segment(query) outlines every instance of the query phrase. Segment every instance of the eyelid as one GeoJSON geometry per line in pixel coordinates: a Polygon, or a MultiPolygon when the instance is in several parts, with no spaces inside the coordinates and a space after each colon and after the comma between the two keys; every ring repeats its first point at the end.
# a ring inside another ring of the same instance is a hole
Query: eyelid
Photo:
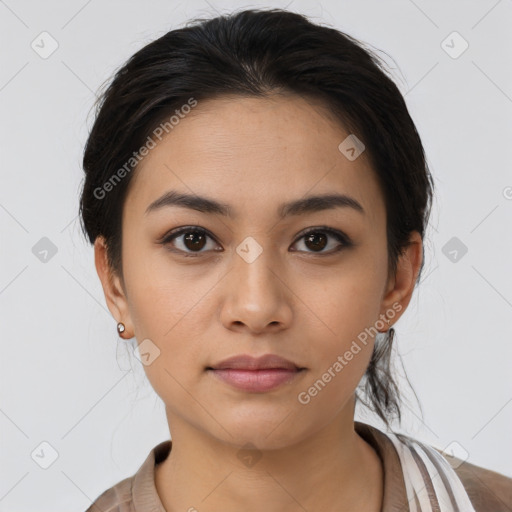
{"type": "Polygon", "coordinates": [[[171,230],[165,233],[158,241],[158,243],[162,243],[164,244],[169,242],[170,240],[188,232],[198,232],[207,235],[218,243],[215,237],[205,228],[195,225],[189,225],[187,226],[182,226],[171,230]]]}
{"type": "Polygon", "coordinates": [[[301,238],[311,233],[324,232],[330,235],[336,239],[344,245],[348,247],[348,246],[352,245],[351,239],[343,232],[337,229],[326,226],[315,226],[317,227],[308,228],[297,235],[295,243],[301,238]]]}

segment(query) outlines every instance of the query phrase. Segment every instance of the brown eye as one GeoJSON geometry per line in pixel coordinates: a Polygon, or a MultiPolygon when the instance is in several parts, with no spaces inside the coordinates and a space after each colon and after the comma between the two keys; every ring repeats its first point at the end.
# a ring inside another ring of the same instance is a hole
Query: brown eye
{"type": "Polygon", "coordinates": [[[321,233],[314,233],[308,234],[305,238],[305,242],[306,246],[312,250],[316,251],[321,250],[327,245],[327,238],[328,238],[325,234],[321,233]]]}
{"type": "Polygon", "coordinates": [[[193,251],[197,250],[201,250],[205,245],[206,238],[204,233],[196,232],[190,232],[184,235],[184,245],[189,249],[193,251]]]}
{"type": "Polygon", "coordinates": [[[203,229],[192,227],[184,227],[173,231],[166,236],[161,242],[163,246],[169,246],[168,249],[174,252],[183,253],[184,256],[199,256],[202,252],[206,252],[210,249],[215,250],[216,245],[212,243],[213,247],[205,249],[208,245],[208,239],[214,241],[214,239],[203,229]]]}
{"type": "Polygon", "coordinates": [[[328,227],[319,227],[311,229],[300,237],[296,243],[301,240],[304,239],[303,243],[307,250],[299,252],[324,254],[328,255],[353,245],[348,237],[343,233],[328,227]],[[323,250],[330,244],[330,239],[334,239],[339,244],[331,244],[330,250],[323,250]]]}

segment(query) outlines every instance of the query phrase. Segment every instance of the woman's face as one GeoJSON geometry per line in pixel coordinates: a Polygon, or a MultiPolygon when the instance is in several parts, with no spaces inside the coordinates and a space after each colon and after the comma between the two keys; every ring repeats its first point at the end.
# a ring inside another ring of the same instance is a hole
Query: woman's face
{"type": "Polygon", "coordinates": [[[127,335],[137,337],[148,379],[165,404],[172,436],[174,424],[187,426],[226,442],[242,445],[249,441],[261,448],[275,448],[296,443],[342,417],[353,419],[353,393],[368,365],[376,331],[388,327],[379,316],[386,312],[395,322],[407,305],[415,278],[409,271],[402,280],[387,279],[386,215],[383,197],[363,151],[357,158],[338,147],[349,135],[319,108],[296,96],[267,99],[234,97],[201,102],[171,130],[143,160],[134,175],[124,205],[122,227],[122,254],[125,288],[108,304],[117,320],[125,323],[127,335]],[[265,371],[213,369],[222,361],[237,355],[258,356],[274,354],[292,362],[300,371],[269,369],[265,371]],[[187,202],[195,208],[164,201],[151,205],[170,192],[192,196],[187,202]],[[336,200],[303,202],[314,196],[345,195],[351,201],[336,200]],[[199,201],[199,197],[226,206],[229,216],[199,201]],[[165,236],[180,227],[189,227],[171,240],[165,236]],[[297,202],[298,207],[282,208],[286,204],[297,202]]]}

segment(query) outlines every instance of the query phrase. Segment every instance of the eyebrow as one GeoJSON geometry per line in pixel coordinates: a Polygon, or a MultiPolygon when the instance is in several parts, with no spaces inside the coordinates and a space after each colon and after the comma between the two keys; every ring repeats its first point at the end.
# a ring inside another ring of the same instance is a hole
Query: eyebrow
{"type": "MultiPolygon", "coordinates": [[[[345,194],[325,194],[321,195],[310,196],[279,205],[277,215],[281,218],[294,215],[300,215],[322,211],[341,207],[350,208],[364,215],[365,211],[361,204],[355,199],[345,194]]],[[[170,190],[154,201],[147,207],[145,214],[159,210],[164,207],[169,207],[176,206],[195,210],[204,213],[217,214],[232,218],[234,217],[232,208],[227,204],[206,197],[179,192],[174,190],[170,190]]]]}

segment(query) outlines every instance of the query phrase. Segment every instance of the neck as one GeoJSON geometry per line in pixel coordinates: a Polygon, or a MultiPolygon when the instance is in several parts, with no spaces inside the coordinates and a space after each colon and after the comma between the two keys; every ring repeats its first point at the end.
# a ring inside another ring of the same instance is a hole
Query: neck
{"type": "Polygon", "coordinates": [[[241,464],[239,447],[224,443],[181,422],[176,418],[172,418],[172,449],[168,458],[156,467],[155,482],[160,499],[168,512],[183,510],[197,511],[220,510],[227,512],[243,510],[249,512],[264,510],[268,512],[305,510],[312,512],[328,510],[377,512],[381,510],[383,487],[383,472],[380,459],[373,449],[355,432],[353,418],[340,416],[331,424],[297,444],[280,449],[260,451],[257,455],[258,459],[247,459],[247,465],[241,464]]]}

